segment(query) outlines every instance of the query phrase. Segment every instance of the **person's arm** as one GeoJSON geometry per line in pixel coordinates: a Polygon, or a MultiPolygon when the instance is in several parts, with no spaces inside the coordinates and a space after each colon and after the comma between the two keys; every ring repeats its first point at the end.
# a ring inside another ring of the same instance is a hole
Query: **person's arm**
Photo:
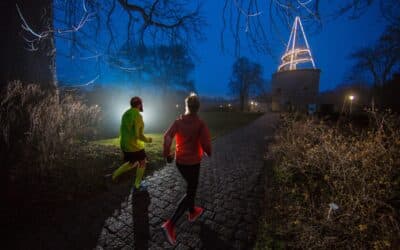
{"type": "Polygon", "coordinates": [[[165,158],[170,157],[170,151],[172,143],[176,133],[177,133],[177,127],[176,120],[164,134],[163,152],[163,155],[165,158]]]}
{"type": "Polygon", "coordinates": [[[147,138],[144,134],[144,124],[143,119],[141,115],[139,115],[135,121],[135,127],[134,125],[135,131],[135,133],[138,139],[148,143],[150,143],[152,142],[152,138],[148,137],[147,138]]]}
{"type": "Polygon", "coordinates": [[[200,143],[203,150],[207,155],[208,156],[210,157],[212,153],[211,146],[211,140],[209,130],[206,124],[204,123],[203,122],[201,127],[200,134],[200,143]]]}

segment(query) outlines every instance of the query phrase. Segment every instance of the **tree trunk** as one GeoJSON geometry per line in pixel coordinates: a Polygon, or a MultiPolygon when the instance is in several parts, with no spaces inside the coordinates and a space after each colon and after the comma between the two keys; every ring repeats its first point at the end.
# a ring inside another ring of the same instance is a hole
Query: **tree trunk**
{"type": "MultiPolygon", "coordinates": [[[[29,43],[24,40],[24,38],[33,38],[30,34],[22,28],[22,21],[17,12],[16,3],[17,3],[26,21],[33,31],[38,33],[53,29],[53,0],[2,0],[0,3],[0,32],[1,36],[0,43],[0,90],[4,89],[9,82],[15,80],[19,80],[24,83],[33,83],[41,85],[43,89],[53,93],[56,89],[55,68],[55,50],[53,33],[51,33],[37,44],[37,51],[28,51],[29,43]]],[[[0,161],[2,165],[0,177],[0,197],[10,197],[9,187],[10,161],[2,152],[0,161]]]]}
{"type": "Polygon", "coordinates": [[[28,25],[37,33],[50,30],[53,30],[53,0],[2,0],[0,4],[1,15],[0,16],[1,25],[0,29],[2,36],[0,40],[0,66],[1,70],[0,81],[0,88],[4,88],[8,82],[15,80],[19,80],[24,83],[31,83],[40,84],[45,89],[56,90],[55,65],[55,49],[53,32],[37,44],[37,51],[28,51],[29,43],[23,38],[33,38],[30,34],[22,28],[22,21],[17,12],[16,3],[17,3],[28,25]]]}
{"type": "Polygon", "coordinates": [[[244,95],[241,94],[240,97],[240,111],[243,112],[244,112],[244,109],[245,99],[244,95]]]}

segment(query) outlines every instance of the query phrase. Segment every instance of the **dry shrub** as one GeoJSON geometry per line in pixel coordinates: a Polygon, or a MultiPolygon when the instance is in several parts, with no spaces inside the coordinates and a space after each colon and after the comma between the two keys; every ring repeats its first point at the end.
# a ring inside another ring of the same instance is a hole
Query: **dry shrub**
{"type": "Polygon", "coordinates": [[[271,155],[275,163],[274,170],[278,180],[280,193],[280,201],[276,208],[285,221],[282,227],[277,229],[288,238],[288,246],[296,248],[308,249],[315,248],[321,249],[342,248],[371,249],[394,248],[399,242],[400,237],[399,224],[399,204],[400,134],[398,117],[388,114],[378,114],[370,112],[371,120],[368,129],[355,131],[351,128],[351,124],[344,126],[329,126],[319,121],[310,118],[306,119],[293,119],[293,117],[285,117],[283,126],[279,129],[276,142],[271,148],[271,155]]]}
{"type": "Polygon", "coordinates": [[[22,176],[26,177],[30,176],[30,182],[39,182],[44,181],[44,177],[51,175],[54,168],[59,165],[60,160],[75,150],[80,140],[94,133],[94,128],[99,120],[99,114],[100,110],[97,106],[89,107],[82,102],[78,97],[71,94],[61,94],[55,91],[48,91],[41,89],[40,85],[32,84],[26,84],[16,81],[10,83],[0,94],[0,117],[1,135],[0,139],[1,147],[1,158],[7,173],[13,179],[17,179],[22,176]]]}

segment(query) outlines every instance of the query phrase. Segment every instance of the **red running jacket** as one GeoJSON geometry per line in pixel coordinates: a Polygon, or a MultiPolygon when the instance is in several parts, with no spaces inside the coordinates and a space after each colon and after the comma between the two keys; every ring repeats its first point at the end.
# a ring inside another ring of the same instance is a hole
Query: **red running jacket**
{"type": "Polygon", "coordinates": [[[172,142],[175,137],[176,140],[176,145],[175,156],[177,164],[188,165],[194,165],[200,163],[204,152],[209,156],[211,156],[211,145],[210,134],[208,128],[204,122],[196,115],[192,115],[182,115],[177,119],[174,122],[169,129],[165,132],[164,137],[164,142],[163,153],[164,157],[170,156],[170,150],[172,142]]]}

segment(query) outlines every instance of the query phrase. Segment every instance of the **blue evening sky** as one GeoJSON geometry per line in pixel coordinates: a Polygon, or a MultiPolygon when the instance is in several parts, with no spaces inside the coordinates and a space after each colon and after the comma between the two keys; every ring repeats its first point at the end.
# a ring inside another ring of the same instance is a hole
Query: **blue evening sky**
{"type": "MultiPolygon", "coordinates": [[[[386,24],[380,14],[379,8],[376,3],[364,13],[359,19],[351,20],[345,16],[323,22],[322,29],[318,32],[307,30],[307,26],[304,27],[314,58],[317,67],[321,69],[320,91],[332,89],[343,81],[347,70],[351,67],[352,62],[349,56],[356,49],[373,44],[384,30],[386,24]]],[[[197,56],[195,63],[196,67],[192,77],[195,81],[196,87],[200,95],[215,96],[228,96],[229,92],[228,87],[232,66],[235,59],[232,48],[234,43],[233,38],[229,34],[225,34],[225,47],[229,48],[224,52],[221,51],[220,33],[222,28],[222,9],[224,0],[204,0],[202,11],[208,25],[202,29],[206,39],[192,45],[197,56]]],[[[76,65],[66,60],[63,54],[66,50],[65,41],[56,39],[57,53],[57,75],[60,81],[70,83],[84,83],[96,76],[96,67],[102,67],[102,74],[96,79],[95,84],[118,84],[120,75],[116,74],[111,68],[97,65],[88,62],[84,65],[76,65]]],[[[281,33],[270,32],[269,36],[272,47],[272,55],[249,53],[247,48],[242,48],[241,54],[262,65],[265,79],[270,79],[272,74],[276,71],[280,57],[284,51],[290,32],[289,27],[282,26],[281,33]]],[[[321,12],[329,7],[322,3],[321,12]]],[[[265,22],[269,21],[269,17],[265,17],[265,22]]],[[[125,18],[121,18],[121,22],[126,22],[125,18]]]]}
{"type": "MultiPolygon", "coordinates": [[[[324,91],[333,88],[342,82],[348,69],[352,64],[349,55],[358,48],[372,44],[378,38],[385,28],[385,23],[379,11],[379,7],[376,3],[362,15],[359,19],[351,20],[345,16],[334,19],[323,23],[322,30],[318,32],[307,32],[307,27],[305,27],[305,32],[317,67],[321,69],[320,91],[324,91]]],[[[228,94],[228,84],[234,59],[233,53],[222,55],[220,48],[220,33],[222,26],[221,12],[223,1],[219,1],[207,0],[204,7],[208,10],[207,20],[210,24],[205,28],[206,41],[196,46],[201,59],[196,66],[195,77],[198,89],[200,93],[213,96],[216,95],[224,95],[228,94]]],[[[272,41],[273,45],[272,50],[273,55],[253,54],[249,53],[244,55],[258,62],[263,66],[265,79],[270,79],[273,72],[275,72],[279,64],[279,59],[285,49],[285,44],[282,44],[281,39],[286,43],[289,38],[290,30],[286,27],[282,27],[281,34],[271,34],[272,41]]],[[[233,43],[233,39],[227,42],[233,43]]]]}

